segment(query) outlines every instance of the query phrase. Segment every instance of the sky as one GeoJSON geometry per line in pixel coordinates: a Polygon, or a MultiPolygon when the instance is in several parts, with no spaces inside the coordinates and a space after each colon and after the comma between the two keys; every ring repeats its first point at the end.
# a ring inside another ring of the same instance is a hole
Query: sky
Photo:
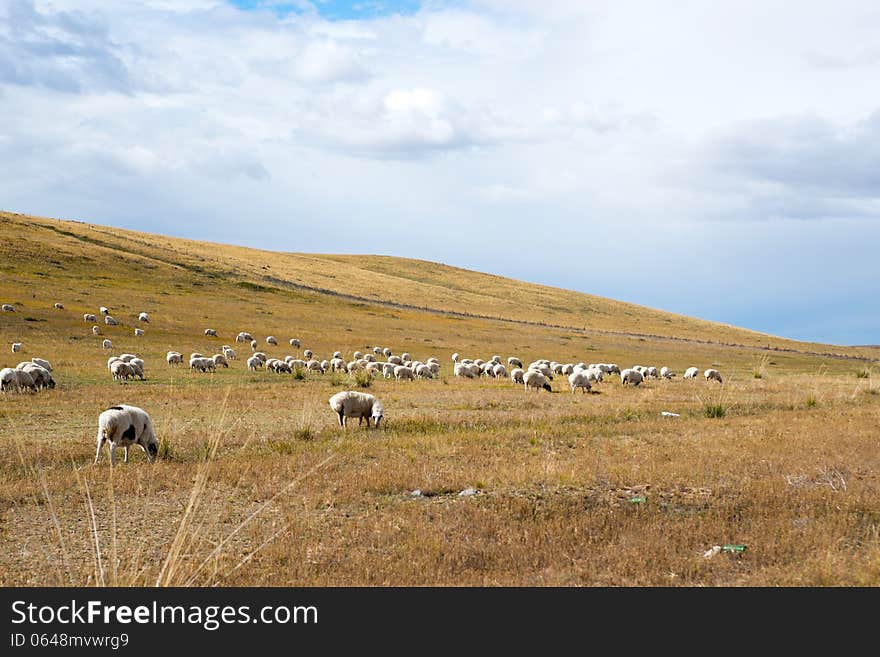
{"type": "Polygon", "coordinates": [[[627,0],[362,0],[0,0],[0,209],[213,241],[294,252],[385,254],[423,259],[581,291],[797,339],[844,344],[880,344],[880,7],[875,0],[659,2],[627,0]]]}

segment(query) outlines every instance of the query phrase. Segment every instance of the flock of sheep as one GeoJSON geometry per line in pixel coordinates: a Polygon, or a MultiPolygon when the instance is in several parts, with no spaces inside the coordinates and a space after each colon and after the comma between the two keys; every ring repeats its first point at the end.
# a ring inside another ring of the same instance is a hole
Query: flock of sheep
{"type": "MultiPolygon", "coordinates": [[[[562,363],[541,359],[524,366],[520,359],[510,356],[504,366],[500,356],[494,355],[489,360],[461,358],[456,352],[452,356],[454,377],[475,379],[479,377],[506,378],[529,389],[553,391],[550,382],[557,376],[566,376],[571,391],[592,392],[593,385],[602,382],[606,375],[619,375],[622,385],[638,386],[647,379],[672,379],[677,375],[669,368],[637,365],[623,369],[613,363],[562,363]]],[[[310,349],[304,349],[302,359],[289,355],[282,359],[268,357],[252,334],[243,331],[236,336],[235,343],[249,343],[253,354],[246,360],[247,370],[290,374],[295,370],[312,373],[339,372],[353,374],[359,371],[399,381],[436,378],[441,372],[440,361],[432,356],[423,362],[412,358],[408,352],[396,356],[390,348],[374,347],[367,353],[354,351],[350,360],[345,359],[340,351],[333,352],[331,359],[319,360],[310,349]]],[[[127,463],[129,446],[136,445],[142,447],[151,463],[158,453],[159,445],[150,417],[142,408],[120,404],[100,413],[95,464],[99,460],[103,444],[108,443],[111,464],[115,464],[115,449],[122,446],[127,463]]],[[[0,369],[0,392],[24,392],[55,388],[51,364],[43,358],[33,358],[12,368],[0,369]]],[[[329,406],[338,416],[340,426],[346,428],[346,418],[357,417],[360,426],[365,419],[369,428],[372,422],[377,428],[384,415],[384,406],[374,395],[350,390],[337,393],[330,398],[329,406]]],[[[107,367],[115,381],[145,380],[145,362],[136,354],[126,353],[108,358],[107,367]]],[[[190,354],[188,364],[191,372],[212,373],[238,359],[231,345],[223,345],[218,353],[208,356],[195,352],[190,354]]],[[[178,366],[184,362],[183,353],[170,351],[165,356],[169,366],[178,366]]],[[[724,382],[716,369],[707,369],[702,373],[706,381],[724,382]]],[[[99,310],[107,326],[119,326],[106,307],[99,310]]],[[[683,379],[696,379],[701,371],[696,367],[689,367],[683,374],[683,379]]],[[[150,316],[142,311],[138,316],[138,322],[150,324],[150,316]]],[[[82,320],[94,323],[98,315],[85,313],[82,320]]],[[[278,339],[269,335],[266,340],[267,345],[278,346],[278,339]]],[[[12,344],[12,353],[19,353],[23,346],[19,341],[12,344]]],[[[218,337],[216,329],[205,329],[205,337],[218,337]]],[[[297,338],[290,338],[290,346],[299,348],[302,342],[297,338]]],[[[104,338],[101,348],[112,349],[112,341],[104,338]]],[[[2,304],[2,311],[15,312],[14,305],[2,304]]],[[[94,335],[101,335],[101,328],[96,324],[91,328],[94,335]]],[[[135,337],[144,336],[144,330],[136,327],[135,337]]],[[[55,303],[53,308],[63,310],[63,304],[55,303]]]]}

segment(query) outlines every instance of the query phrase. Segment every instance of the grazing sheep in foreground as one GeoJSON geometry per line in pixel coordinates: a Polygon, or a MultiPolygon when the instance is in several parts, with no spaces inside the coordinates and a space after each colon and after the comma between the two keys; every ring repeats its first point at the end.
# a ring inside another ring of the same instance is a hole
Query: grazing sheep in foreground
{"type": "Polygon", "coordinates": [[[228,346],[224,346],[222,349],[223,355],[229,360],[236,360],[237,356],[236,357],[236,352],[232,348],[228,346]]]}
{"type": "Polygon", "coordinates": [[[723,381],[721,375],[718,370],[712,369],[706,369],[704,374],[706,381],[714,380],[723,385],[723,381]]]}
{"type": "Polygon", "coordinates": [[[15,342],[11,344],[12,352],[13,353],[17,353],[21,351],[22,350],[23,344],[19,342],[15,342]]]}
{"type": "Polygon", "coordinates": [[[37,390],[37,386],[31,373],[23,370],[14,370],[17,381],[18,390],[20,391],[24,389],[35,391],[37,390]]]}
{"type": "Polygon", "coordinates": [[[508,374],[507,369],[502,363],[496,363],[492,369],[492,375],[496,378],[505,378],[508,374]]]}
{"type": "Polygon", "coordinates": [[[664,366],[660,370],[660,377],[666,379],[671,379],[675,377],[675,373],[668,367],[664,366]]]}
{"type": "Polygon", "coordinates": [[[54,389],[56,384],[50,372],[36,363],[30,362],[20,364],[24,367],[17,368],[31,375],[35,385],[38,390],[49,389],[54,389]]]}
{"type": "Polygon", "coordinates": [[[577,388],[581,388],[583,393],[591,391],[592,387],[586,370],[581,370],[570,374],[568,378],[572,393],[574,393],[577,388]]]}
{"type": "Polygon", "coordinates": [[[146,334],[144,330],[139,328],[134,328],[134,333],[135,337],[142,337],[146,334]]]}
{"type": "Polygon", "coordinates": [[[138,320],[142,322],[148,323],[150,322],[149,315],[145,312],[141,312],[138,317],[138,320]]]}
{"type": "Polygon", "coordinates": [[[15,312],[15,309],[13,305],[9,304],[3,304],[2,307],[2,311],[7,312],[15,312]]]}
{"type": "Polygon", "coordinates": [[[522,369],[523,365],[522,361],[518,358],[514,357],[510,357],[507,359],[508,363],[508,367],[515,368],[513,367],[522,369]]]}
{"type": "Polygon", "coordinates": [[[633,369],[625,369],[620,373],[622,385],[627,385],[631,384],[637,386],[643,382],[644,378],[640,371],[633,369]]]}
{"type": "Polygon", "coordinates": [[[57,303],[54,303],[54,308],[59,310],[63,310],[64,308],[63,304],[59,303],[55,302],[57,303]]]}
{"type": "Polygon", "coordinates": [[[659,378],[657,367],[651,366],[646,368],[645,372],[643,372],[645,378],[659,378]]]}
{"type": "Polygon", "coordinates": [[[173,351],[169,351],[166,356],[166,360],[169,365],[178,365],[182,363],[182,355],[178,352],[173,351]]]}
{"type": "Polygon", "coordinates": [[[93,323],[97,321],[97,319],[96,315],[88,313],[87,313],[83,315],[83,321],[87,322],[91,322],[93,323]]]}
{"type": "Polygon", "coordinates": [[[356,391],[343,391],[333,395],[329,400],[329,407],[338,414],[340,427],[347,428],[347,418],[357,416],[359,427],[365,418],[369,429],[371,418],[375,423],[377,429],[384,416],[384,409],[382,403],[373,395],[356,391]]]}
{"type": "Polygon", "coordinates": [[[263,361],[255,356],[253,356],[247,359],[246,363],[248,370],[252,371],[256,371],[263,367],[263,361]]]}
{"type": "Polygon", "coordinates": [[[540,372],[536,370],[528,370],[523,377],[523,383],[527,392],[529,388],[533,388],[536,390],[543,389],[552,392],[552,389],[548,382],[546,377],[540,372]]]}
{"type": "Polygon", "coordinates": [[[132,379],[136,376],[135,368],[130,364],[124,361],[116,360],[109,366],[114,380],[127,380],[132,379]]]}
{"type": "Polygon", "coordinates": [[[107,315],[104,319],[105,324],[109,326],[117,326],[118,324],[117,320],[116,320],[111,316],[107,315]]]}
{"type": "Polygon", "coordinates": [[[698,367],[690,367],[684,372],[683,379],[695,379],[699,371],[698,367]]]}
{"type": "Polygon", "coordinates": [[[524,383],[524,370],[521,368],[513,368],[510,373],[510,377],[513,383],[524,383]]]}
{"type": "Polygon", "coordinates": [[[229,367],[228,362],[226,358],[223,354],[216,354],[212,357],[213,363],[214,361],[215,368],[222,365],[223,367],[227,368],[229,367]]]}
{"type": "Polygon", "coordinates": [[[310,359],[306,364],[307,369],[311,371],[316,371],[324,375],[324,370],[321,365],[319,361],[315,359],[310,359]]]}
{"type": "Polygon", "coordinates": [[[217,337],[217,333],[215,329],[214,329],[209,328],[204,330],[204,335],[210,337],[217,337]]]}
{"type": "Polygon", "coordinates": [[[105,349],[112,349],[113,345],[112,341],[108,339],[104,339],[102,343],[102,348],[105,349]]]}
{"type": "Polygon", "coordinates": [[[159,441],[155,434],[151,418],[142,408],[124,405],[114,406],[104,411],[99,415],[95,464],[99,462],[102,446],[108,441],[111,466],[115,465],[115,451],[118,446],[124,447],[124,462],[128,463],[129,447],[133,445],[140,445],[144,450],[149,462],[153,462],[158,453],[159,447],[159,441]]]}

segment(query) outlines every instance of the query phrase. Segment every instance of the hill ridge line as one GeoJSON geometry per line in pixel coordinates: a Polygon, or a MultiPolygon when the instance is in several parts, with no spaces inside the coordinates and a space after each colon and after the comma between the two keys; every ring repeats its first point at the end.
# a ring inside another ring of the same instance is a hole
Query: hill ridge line
{"type": "Polygon", "coordinates": [[[401,303],[349,294],[299,283],[267,275],[262,277],[263,282],[303,291],[331,296],[336,298],[404,310],[409,310],[469,319],[477,319],[566,330],[582,334],[597,334],[640,339],[663,340],[693,344],[712,345],[728,348],[740,348],[759,351],[803,354],[872,363],[874,359],[868,357],[777,347],[765,347],[681,337],[618,331],[603,329],[585,329],[572,326],[494,316],[401,303]]]}

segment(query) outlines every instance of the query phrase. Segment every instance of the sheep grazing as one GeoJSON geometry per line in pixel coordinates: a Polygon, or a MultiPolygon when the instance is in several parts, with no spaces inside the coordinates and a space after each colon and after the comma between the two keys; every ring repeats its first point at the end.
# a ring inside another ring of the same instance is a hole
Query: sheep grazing
{"type": "Polygon", "coordinates": [[[35,390],[41,390],[49,388],[55,388],[55,382],[50,373],[50,371],[34,362],[28,361],[17,364],[16,370],[27,373],[31,377],[35,390]]]}
{"type": "Polygon", "coordinates": [[[217,337],[217,331],[214,329],[209,328],[204,330],[204,335],[210,337],[217,337]]]}
{"type": "Polygon", "coordinates": [[[303,355],[306,360],[308,360],[312,359],[314,354],[311,350],[307,349],[303,351],[303,355]]]}
{"type": "Polygon", "coordinates": [[[166,360],[168,364],[174,366],[178,365],[182,363],[182,356],[179,352],[173,351],[169,351],[166,356],[166,360]]]}
{"type": "Polygon", "coordinates": [[[142,313],[139,313],[138,320],[142,322],[149,323],[150,321],[148,313],[144,312],[140,312],[142,313]]]}
{"type": "Polygon", "coordinates": [[[397,381],[408,380],[414,380],[414,374],[413,370],[408,367],[402,365],[394,367],[394,376],[397,381]]]}
{"type": "Polygon", "coordinates": [[[134,336],[137,337],[142,337],[145,335],[145,331],[143,329],[135,328],[134,331],[134,336]]]}
{"type": "Polygon", "coordinates": [[[37,390],[37,385],[31,373],[23,370],[13,370],[16,381],[17,390],[20,392],[24,390],[35,391],[37,390]]]}
{"type": "Polygon", "coordinates": [[[695,379],[699,372],[699,368],[695,367],[690,367],[684,372],[683,377],[685,379],[695,379]]]}
{"type": "Polygon", "coordinates": [[[268,336],[266,339],[267,344],[274,345],[278,346],[276,345],[278,344],[277,339],[273,336],[268,336]]]}
{"type": "Polygon", "coordinates": [[[507,368],[502,364],[497,362],[491,369],[492,375],[496,378],[504,378],[508,375],[507,368]]]}
{"type": "Polygon", "coordinates": [[[18,353],[22,350],[23,344],[19,342],[15,342],[11,344],[12,353],[18,353]]]}
{"type": "Polygon", "coordinates": [[[391,349],[386,347],[387,348],[382,349],[382,353],[385,358],[389,358],[393,355],[391,349]]]}
{"type": "Polygon", "coordinates": [[[514,384],[520,383],[524,383],[524,377],[525,371],[521,368],[515,368],[510,371],[510,378],[514,384]]]}
{"type": "Polygon", "coordinates": [[[523,365],[522,361],[518,358],[512,356],[507,358],[508,367],[513,368],[518,368],[522,369],[523,365]]]}
{"type": "Polygon", "coordinates": [[[109,326],[117,326],[118,324],[117,320],[116,320],[111,316],[107,315],[104,319],[105,324],[109,326]]]}
{"type": "Polygon", "coordinates": [[[659,378],[659,374],[657,368],[653,366],[647,368],[643,374],[646,378],[659,378]]]}
{"type": "Polygon", "coordinates": [[[415,367],[414,371],[415,377],[422,379],[433,379],[434,375],[429,365],[425,364],[420,364],[415,367]]]}
{"type": "Polygon", "coordinates": [[[253,356],[247,359],[246,363],[248,370],[252,371],[256,371],[263,367],[263,361],[259,358],[253,356]]]}
{"type": "Polygon", "coordinates": [[[331,358],[334,359],[342,359],[343,356],[341,352],[339,351],[335,351],[332,356],[331,358]]]}
{"type": "Polygon", "coordinates": [[[109,315],[109,309],[106,307],[101,307],[99,308],[100,314],[105,316],[109,315]]]}
{"type": "Polygon", "coordinates": [[[15,369],[6,367],[0,370],[0,392],[18,391],[20,390],[15,369]]]}
{"type": "Polygon", "coordinates": [[[384,409],[382,403],[373,395],[356,391],[343,391],[333,395],[329,400],[329,407],[338,414],[340,427],[347,428],[347,418],[357,416],[359,427],[366,418],[368,429],[372,419],[375,423],[377,429],[384,416],[384,409]]]}
{"type": "Polygon", "coordinates": [[[625,385],[631,385],[637,386],[643,382],[644,378],[641,372],[631,368],[622,370],[620,375],[622,384],[625,385]]]}
{"type": "Polygon", "coordinates": [[[235,341],[238,343],[248,343],[252,341],[253,337],[249,334],[245,332],[241,332],[236,336],[235,341]]]}
{"type": "Polygon", "coordinates": [[[213,363],[214,361],[215,368],[221,366],[227,368],[229,367],[228,362],[226,358],[223,354],[216,354],[212,357],[213,363]]]}
{"type": "Polygon", "coordinates": [[[316,371],[322,374],[326,373],[322,367],[321,362],[315,359],[310,359],[306,364],[306,368],[310,371],[316,371]]]}
{"type": "Polygon", "coordinates": [[[114,380],[126,380],[133,379],[136,375],[135,368],[131,364],[121,360],[115,360],[110,366],[110,370],[114,380]]]}
{"type": "Polygon", "coordinates": [[[399,356],[393,355],[389,357],[387,362],[388,362],[395,365],[403,365],[403,359],[399,356]]]}
{"type": "Polygon", "coordinates": [[[87,322],[91,322],[93,323],[97,321],[97,319],[96,315],[88,313],[87,313],[83,315],[83,321],[87,322]]]}
{"type": "Polygon", "coordinates": [[[543,389],[552,392],[552,389],[545,376],[540,372],[536,370],[528,370],[523,376],[524,387],[528,391],[530,387],[536,390],[543,389]]]}
{"type": "Polygon", "coordinates": [[[671,379],[676,376],[674,372],[667,366],[663,366],[660,370],[660,377],[664,379],[671,379]]]}
{"type": "Polygon", "coordinates": [[[258,348],[258,343],[256,340],[252,340],[250,343],[250,345],[252,349],[252,351],[256,351],[258,348]]]}
{"type": "Polygon", "coordinates": [[[584,393],[592,390],[592,388],[587,370],[579,370],[579,371],[571,373],[568,378],[572,393],[575,393],[576,389],[580,388],[583,394],[584,393]]]}
{"type": "Polygon", "coordinates": [[[3,304],[2,307],[2,311],[7,312],[15,312],[15,309],[13,305],[9,304],[3,304]]]}
{"type": "Polygon", "coordinates": [[[105,349],[112,349],[113,345],[112,341],[108,339],[104,339],[102,342],[102,348],[105,349]]]}
{"type": "Polygon", "coordinates": [[[48,371],[52,373],[53,369],[48,361],[44,359],[36,357],[33,357],[30,361],[42,367],[48,371]]]}
{"type": "Polygon", "coordinates": [[[707,382],[711,380],[714,380],[723,385],[722,377],[718,370],[712,369],[708,369],[704,371],[704,376],[707,382]]]}
{"type": "Polygon", "coordinates": [[[289,340],[290,347],[291,346],[299,348],[301,345],[300,339],[293,338],[289,340]]]}
{"type": "Polygon", "coordinates": [[[56,309],[61,310],[65,309],[64,308],[63,304],[55,302],[53,307],[56,309]]]}
{"type": "Polygon", "coordinates": [[[479,373],[479,367],[472,364],[464,363],[455,363],[453,371],[454,376],[474,379],[479,373]]]}
{"type": "Polygon", "coordinates": [[[95,464],[99,463],[102,447],[106,441],[109,445],[109,453],[111,466],[115,465],[115,451],[118,446],[124,447],[124,462],[128,463],[129,447],[133,445],[139,445],[143,448],[149,462],[152,464],[159,451],[159,440],[155,434],[152,421],[149,415],[141,408],[122,404],[110,408],[100,413],[98,421],[97,444],[95,464]]]}
{"type": "Polygon", "coordinates": [[[362,358],[363,356],[363,354],[359,351],[354,351],[353,354],[353,358],[354,360],[358,360],[362,358]]]}
{"type": "Polygon", "coordinates": [[[189,365],[191,371],[196,371],[204,373],[207,372],[216,372],[216,366],[213,359],[200,356],[198,357],[190,358],[189,365]]]}
{"type": "Polygon", "coordinates": [[[377,346],[372,348],[372,350],[375,355],[377,355],[377,356],[382,354],[382,348],[377,346]]]}
{"type": "Polygon", "coordinates": [[[101,335],[101,331],[100,327],[96,325],[92,327],[92,334],[96,336],[101,335]]]}

